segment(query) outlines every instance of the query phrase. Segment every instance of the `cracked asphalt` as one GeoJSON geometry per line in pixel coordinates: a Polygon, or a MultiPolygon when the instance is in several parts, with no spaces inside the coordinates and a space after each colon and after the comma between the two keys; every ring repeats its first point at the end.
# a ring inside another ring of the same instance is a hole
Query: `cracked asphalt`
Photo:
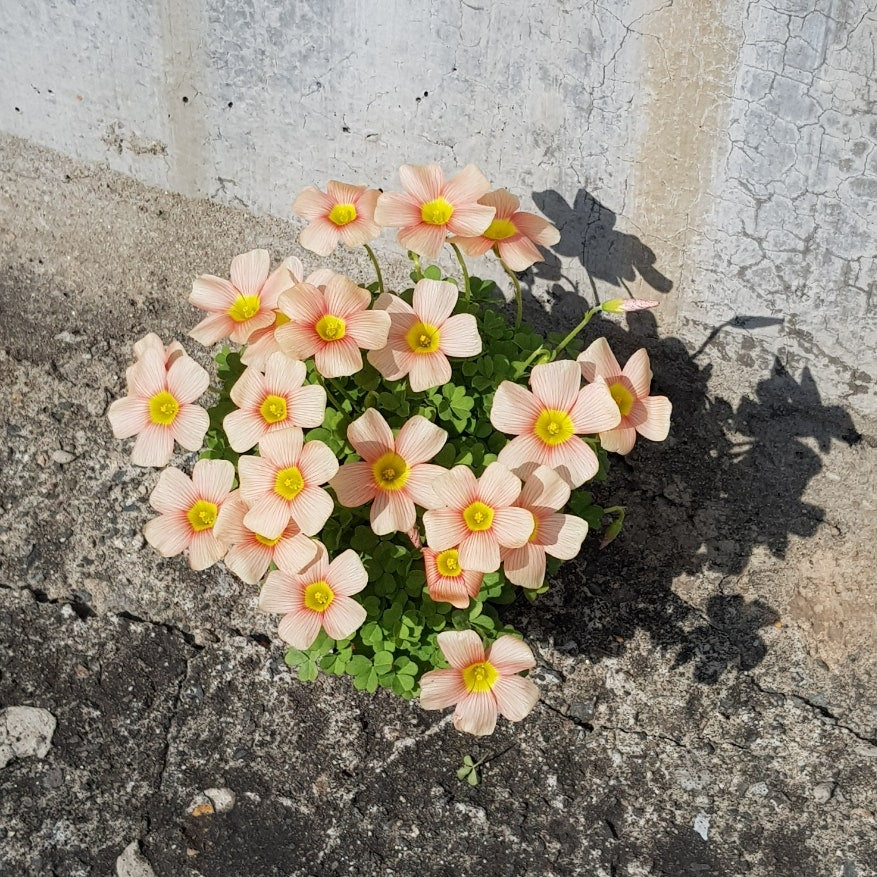
{"type": "MultiPolygon", "coordinates": [[[[256,592],[218,567],[199,573],[153,554],[140,535],[157,473],[130,466],[126,444],[112,440],[104,413],[121,391],[131,343],[149,330],[180,339],[196,317],[184,300],[194,272],[224,273],[231,254],[261,245],[278,257],[291,251],[291,225],[163,192],[6,140],[0,170],[17,206],[15,224],[3,222],[0,290],[0,705],[48,710],[57,722],[46,756],[14,758],[0,772],[0,873],[14,875],[447,875],[718,875],[866,877],[877,874],[874,797],[877,763],[873,580],[875,425],[822,398],[817,375],[729,359],[720,338],[698,359],[690,343],[659,330],[648,314],[601,326],[624,356],[643,343],[652,356],[656,387],[674,400],[674,434],[664,445],[638,446],[600,495],[628,507],[626,533],[602,553],[591,543],[535,607],[514,605],[510,612],[536,651],[542,700],[529,719],[479,741],[455,733],[447,718],[382,692],[370,697],[334,676],[303,686],[288,673],[270,618],[257,612],[256,592]],[[454,775],[466,754],[485,760],[474,788],[454,775]]],[[[545,326],[544,293],[528,280],[527,319],[545,326]]],[[[344,267],[366,271],[353,255],[344,267]]]]}

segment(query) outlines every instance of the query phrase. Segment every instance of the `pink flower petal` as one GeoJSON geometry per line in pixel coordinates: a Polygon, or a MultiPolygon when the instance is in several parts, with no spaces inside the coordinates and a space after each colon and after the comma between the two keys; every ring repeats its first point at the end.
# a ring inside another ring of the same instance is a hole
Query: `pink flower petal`
{"type": "Polygon", "coordinates": [[[151,348],[146,350],[138,361],[128,369],[127,375],[130,380],[132,395],[147,399],[166,389],[167,370],[163,354],[151,348]]]}
{"type": "Polygon", "coordinates": [[[648,354],[645,348],[641,348],[630,357],[621,372],[630,381],[637,399],[641,399],[648,396],[652,378],[652,373],[648,354]]]}
{"type": "Polygon", "coordinates": [[[576,557],[580,551],[582,543],[588,532],[588,526],[587,522],[576,516],[565,514],[552,514],[540,521],[537,544],[543,546],[547,554],[562,560],[570,560],[576,557]]]}
{"type": "Polygon", "coordinates": [[[303,436],[301,430],[286,429],[265,436],[259,446],[259,452],[262,458],[270,461],[280,467],[285,467],[291,465],[296,465],[303,450],[303,436]]]}
{"type": "Polygon", "coordinates": [[[405,164],[400,167],[399,174],[404,189],[420,202],[425,203],[440,197],[443,193],[444,184],[444,175],[440,166],[436,164],[420,165],[411,165],[405,164]]]}
{"type": "Polygon", "coordinates": [[[502,676],[510,676],[532,668],[536,666],[536,660],[530,647],[518,637],[506,634],[499,637],[491,646],[486,657],[502,676]]]}
{"type": "Polygon", "coordinates": [[[574,435],[570,440],[561,445],[546,449],[548,458],[546,462],[573,488],[578,487],[596,475],[599,468],[599,463],[595,453],[587,443],[574,435]]]}
{"type": "Polygon", "coordinates": [[[364,622],[367,616],[366,610],[356,601],[349,597],[341,595],[336,591],[335,598],[323,614],[322,620],[323,628],[330,637],[337,640],[346,638],[355,632],[364,622]]]}
{"type": "Polygon", "coordinates": [[[340,237],[345,246],[353,248],[354,247],[360,246],[373,240],[379,236],[381,232],[380,226],[361,215],[353,222],[340,228],[340,237]]]}
{"type": "Polygon", "coordinates": [[[426,511],[423,518],[427,541],[430,547],[436,551],[440,551],[457,546],[466,535],[468,530],[459,511],[455,509],[438,509],[426,511]]]}
{"type": "Polygon", "coordinates": [[[209,376],[206,370],[191,358],[187,356],[179,356],[172,364],[167,373],[167,386],[170,393],[181,403],[192,403],[206,391],[209,385],[209,376]]]}
{"type": "Polygon", "coordinates": [[[650,396],[639,401],[646,408],[647,420],[643,423],[637,425],[636,430],[647,439],[654,441],[663,441],[668,435],[672,410],[672,406],[668,398],[663,396],[650,396]]]}
{"type": "Polygon", "coordinates": [[[320,613],[316,613],[306,609],[291,611],[282,618],[278,627],[278,634],[283,640],[299,650],[304,650],[310,647],[316,639],[321,628],[322,617],[320,613]]]}
{"type": "Polygon", "coordinates": [[[482,351],[482,340],[478,332],[476,318],[470,314],[458,314],[450,317],[443,325],[440,334],[440,351],[448,356],[463,357],[471,357],[479,355],[482,351]]]}
{"type": "Polygon", "coordinates": [[[506,578],[514,584],[524,588],[537,589],[543,585],[546,573],[546,553],[543,547],[532,544],[527,544],[521,547],[510,549],[502,552],[503,570],[506,578]]]}
{"type": "Polygon", "coordinates": [[[577,360],[580,365],[585,380],[591,383],[597,375],[609,379],[621,375],[622,370],[604,337],[599,337],[578,356],[577,360]]]}
{"type": "Polygon", "coordinates": [[[301,588],[294,577],[288,573],[277,570],[269,573],[262,588],[259,599],[259,608],[266,612],[284,614],[302,608],[301,588]]]}
{"type": "Polygon", "coordinates": [[[276,328],[274,335],[276,341],[283,354],[293,359],[305,360],[314,355],[320,347],[320,339],[312,327],[292,322],[288,322],[276,328]]]}
{"type": "Polygon", "coordinates": [[[421,223],[404,228],[398,234],[399,244],[427,259],[435,259],[441,250],[446,236],[446,227],[421,223]]]}
{"type": "Polygon", "coordinates": [[[456,207],[447,225],[447,229],[451,234],[467,237],[484,234],[494,217],[494,209],[485,206],[476,204],[467,204],[456,207]]]}
{"type": "Polygon", "coordinates": [[[497,703],[491,692],[470,692],[457,706],[454,713],[454,727],[459,731],[477,736],[485,736],[491,734],[495,728],[497,716],[497,703]]]}
{"type": "Polygon", "coordinates": [[[330,180],[327,185],[327,193],[335,203],[355,203],[359,208],[359,201],[360,197],[366,190],[366,186],[349,184],[334,180],[330,180]]]}
{"type": "Polygon", "coordinates": [[[262,306],[266,308],[275,309],[280,295],[290,289],[297,283],[302,281],[303,275],[303,265],[297,257],[288,257],[271,273],[263,286],[260,295],[262,306]]]}
{"type": "MultiPolygon", "coordinates": [[[[530,477],[535,469],[541,465],[548,464],[548,449],[534,434],[529,434],[516,437],[500,451],[497,461],[513,471],[516,476],[523,480],[530,477]]],[[[575,437],[569,441],[577,440],[575,437]]]]}
{"type": "Polygon", "coordinates": [[[596,376],[593,383],[587,385],[579,392],[576,400],[569,413],[577,433],[595,433],[614,428],[620,424],[621,416],[617,403],[613,399],[605,382],[601,377],[596,376]]]}
{"type": "Polygon", "coordinates": [[[243,525],[243,519],[249,507],[241,499],[239,490],[235,490],[226,498],[221,507],[213,530],[218,539],[229,545],[235,545],[247,541],[249,537],[249,532],[243,525]]]}
{"type": "Polygon", "coordinates": [[[348,597],[360,592],[365,588],[368,582],[368,575],[361,560],[355,551],[348,548],[332,561],[328,568],[328,572],[323,577],[335,593],[348,597]]]}
{"type": "Polygon", "coordinates": [[[209,426],[209,416],[206,410],[196,405],[184,404],[180,406],[176,417],[170,428],[173,438],[186,450],[195,451],[200,449],[209,426]]]}
{"type": "Polygon", "coordinates": [[[306,385],[292,391],[289,396],[289,406],[291,413],[290,418],[299,426],[305,428],[321,427],[325,416],[327,397],[325,389],[318,385],[306,385]]]}
{"type": "Polygon", "coordinates": [[[233,320],[225,312],[217,314],[211,314],[201,321],[189,332],[189,336],[204,346],[208,347],[229,336],[235,325],[233,320]]]}
{"type": "Polygon", "coordinates": [[[265,574],[272,560],[272,549],[258,543],[250,542],[233,546],[225,556],[224,562],[227,569],[247,584],[257,584],[265,574]]]}
{"type": "MultiPolygon", "coordinates": [[[[392,314],[403,314],[408,315],[416,319],[414,309],[398,296],[390,293],[382,293],[375,301],[373,307],[376,310],[384,310],[392,314]]],[[[404,326],[403,333],[410,327],[410,323],[404,326]]]]}
{"type": "Polygon", "coordinates": [[[319,320],[325,313],[325,302],[323,294],[319,287],[308,281],[297,284],[290,290],[282,294],[278,300],[278,308],[295,323],[311,326],[319,320]]]}
{"type": "Polygon", "coordinates": [[[108,416],[114,437],[120,439],[128,438],[141,432],[150,422],[148,400],[133,396],[127,396],[113,402],[109,407],[108,416]]]}
{"type": "Polygon", "coordinates": [[[331,211],[336,202],[335,198],[313,187],[307,187],[298,194],[292,206],[292,211],[295,215],[308,221],[312,221],[325,216],[331,211]]]}
{"type": "Polygon", "coordinates": [[[150,505],[162,514],[172,514],[188,510],[199,498],[197,490],[189,477],[175,467],[170,467],[162,471],[149,499],[150,505]]]}
{"type": "Polygon", "coordinates": [[[260,370],[264,370],[271,355],[281,350],[276,340],[274,327],[269,327],[252,334],[247,346],[240,356],[244,365],[253,367],[260,370]]]}
{"type": "Polygon", "coordinates": [[[291,359],[281,353],[276,353],[269,360],[266,367],[264,385],[268,393],[283,395],[290,393],[293,389],[301,387],[305,382],[307,370],[303,362],[291,359]]]}
{"type": "Polygon", "coordinates": [[[270,255],[266,249],[256,249],[234,257],[231,262],[230,273],[231,282],[242,295],[258,295],[270,272],[270,255]]]}
{"type": "MultiPolygon", "coordinates": [[[[321,530],[332,513],[334,507],[334,503],[330,495],[324,489],[317,487],[305,487],[289,504],[290,515],[304,534],[308,536],[314,536],[321,530]]],[[[283,530],[275,531],[273,535],[266,532],[262,534],[271,539],[283,530]]]]}
{"type": "Polygon", "coordinates": [[[223,558],[226,553],[226,546],[209,529],[195,533],[189,546],[189,562],[190,568],[196,571],[205,570],[223,558]]]}
{"type": "Polygon", "coordinates": [[[463,252],[467,255],[474,258],[481,257],[492,248],[495,242],[482,236],[466,237],[455,235],[449,238],[449,242],[458,245],[463,252]]]}
{"type": "Polygon", "coordinates": [[[428,710],[443,709],[457,703],[466,697],[468,693],[459,671],[454,669],[439,670],[429,671],[423,674],[420,681],[421,690],[419,701],[421,707],[428,710]]]}
{"type": "Polygon", "coordinates": [[[556,245],[562,238],[557,228],[543,218],[528,212],[516,212],[512,215],[512,220],[520,232],[535,243],[548,247],[556,245]]]}
{"type": "Polygon", "coordinates": [[[485,653],[482,641],[479,635],[470,629],[460,631],[444,631],[437,634],[437,642],[445,658],[453,668],[462,669],[473,663],[485,661],[485,653]]]}
{"type": "Polygon", "coordinates": [[[338,498],[339,503],[345,507],[352,508],[359,506],[371,501],[375,497],[377,490],[370,464],[365,462],[356,462],[342,465],[330,483],[338,498]]]}
{"type": "Polygon", "coordinates": [[[341,339],[328,343],[321,349],[317,349],[314,355],[316,369],[323,376],[327,378],[335,378],[354,374],[362,368],[362,357],[357,343],[349,335],[341,339]]]}
{"type": "Polygon", "coordinates": [[[447,602],[456,607],[465,609],[469,606],[471,599],[477,597],[483,580],[483,574],[466,570],[461,577],[446,577],[438,575],[431,580],[427,579],[430,597],[437,602],[447,602]]]}
{"type": "Polygon", "coordinates": [[[412,499],[408,497],[404,491],[394,491],[378,490],[370,511],[370,521],[372,529],[377,535],[382,536],[398,531],[406,532],[414,526],[416,518],[416,511],[412,499]]]}
{"type": "Polygon", "coordinates": [[[372,463],[385,453],[394,450],[395,444],[393,434],[386,421],[376,408],[368,408],[360,417],[350,423],[347,430],[347,439],[359,456],[368,463],[372,463]]]}
{"type": "Polygon", "coordinates": [[[349,316],[360,312],[367,308],[371,301],[370,293],[344,275],[336,274],[325,285],[325,297],[327,313],[340,317],[346,320],[349,316]]]}
{"type": "MultiPolygon", "coordinates": [[[[290,519],[290,504],[273,493],[261,496],[247,513],[244,519],[244,525],[253,532],[261,535],[268,539],[277,538],[286,528],[290,519]]],[[[320,526],[312,532],[318,532],[320,526]]],[[[299,498],[306,492],[303,491],[299,498]]]]}
{"type": "Polygon", "coordinates": [[[537,262],[543,261],[543,256],[533,243],[527,237],[521,236],[497,242],[499,254],[502,259],[512,271],[519,272],[524,271],[537,262]]]}
{"type": "Polygon", "coordinates": [[[487,466],[478,482],[478,488],[479,498],[492,507],[502,507],[511,505],[521,492],[521,481],[505,466],[498,462],[493,462],[487,466]]]}
{"type": "Polygon", "coordinates": [[[391,323],[390,316],[385,310],[366,310],[355,314],[347,320],[347,330],[349,334],[360,348],[368,350],[375,350],[383,348],[386,344],[391,323]]]}
{"type": "Polygon", "coordinates": [[[499,545],[494,534],[490,531],[471,532],[467,531],[468,534],[459,545],[459,559],[461,566],[465,569],[486,573],[493,572],[500,568],[501,561],[499,545]]]}
{"type": "Polygon", "coordinates": [[[479,485],[472,471],[468,467],[460,465],[455,467],[434,481],[433,488],[440,498],[449,506],[455,509],[461,510],[479,497],[479,485]]]}
{"type": "Polygon", "coordinates": [[[368,362],[387,380],[397,380],[404,376],[409,370],[411,357],[406,357],[389,346],[377,351],[372,351],[367,354],[368,362]]]}
{"type": "Polygon", "coordinates": [[[232,387],[230,394],[232,400],[238,408],[255,408],[261,404],[266,393],[265,377],[257,368],[247,367],[232,387]]]}
{"type": "Polygon", "coordinates": [[[497,509],[494,514],[492,530],[493,535],[500,546],[512,548],[519,547],[526,544],[533,529],[533,515],[525,509],[511,507],[497,509]]]}
{"type": "Polygon", "coordinates": [[[276,468],[267,460],[250,455],[240,457],[238,464],[238,469],[240,481],[240,497],[249,506],[260,499],[265,494],[273,491],[276,475],[276,468]]]}
{"type": "Polygon", "coordinates": [[[509,434],[516,435],[531,434],[542,407],[531,392],[517,384],[507,381],[503,381],[498,388],[494,396],[490,414],[490,421],[497,430],[509,434]]]}
{"type": "Polygon", "coordinates": [[[212,275],[202,275],[193,280],[193,287],[188,299],[190,303],[204,311],[225,313],[234,303],[239,293],[228,280],[212,275]]]}
{"type": "Polygon", "coordinates": [[[490,188],[490,183],[478,167],[473,164],[469,164],[444,186],[443,195],[452,205],[464,204],[477,201],[483,196],[487,194],[490,188]]]}
{"type": "Polygon", "coordinates": [[[231,491],[235,476],[235,469],[233,464],[226,460],[218,460],[204,459],[196,462],[193,468],[192,478],[193,486],[198,493],[199,497],[220,505],[227,498],[231,491]]]}
{"type": "Polygon", "coordinates": [[[395,441],[396,452],[412,467],[420,463],[424,463],[432,459],[445,446],[448,432],[420,415],[414,415],[403,425],[395,441]]]}
{"type": "Polygon", "coordinates": [[[326,483],[335,476],[339,468],[339,463],[331,449],[324,442],[313,440],[306,443],[301,452],[298,465],[306,483],[310,485],[321,485],[326,483]]]}
{"type": "Polygon", "coordinates": [[[268,426],[262,417],[247,410],[238,409],[226,415],[223,421],[223,429],[233,450],[239,453],[245,453],[256,445],[268,430],[268,426]]]}
{"type": "Polygon", "coordinates": [[[233,323],[233,327],[228,334],[229,339],[234,342],[239,344],[243,344],[247,342],[252,334],[258,330],[264,328],[271,326],[275,323],[275,315],[273,310],[263,309],[246,321],[239,323],[233,323]]]}
{"type": "Polygon", "coordinates": [[[623,455],[627,454],[631,451],[635,444],[637,433],[636,429],[632,427],[625,427],[621,426],[611,430],[601,431],[599,435],[601,444],[606,451],[613,452],[623,455]]]}
{"type": "Polygon", "coordinates": [[[574,360],[559,360],[554,362],[535,366],[530,374],[530,386],[535,396],[549,409],[566,412],[570,411],[575,403],[579,393],[581,384],[581,369],[574,360]]]}
{"type": "Polygon", "coordinates": [[[427,510],[441,508],[444,504],[435,491],[433,486],[436,479],[449,471],[442,467],[430,464],[420,463],[411,469],[408,480],[405,486],[405,491],[416,504],[427,510]]]}
{"type": "Polygon", "coordinates": [[[452,313],[457,303],[459,294],[456,286],[449,282],[432,280],[424,278],[416,283],[413,294],[413,309],[421,321],[434,326],[441,326],[452,313]]]}
{"type": "Polygon", "coordinates": [[[519,210],[520,203],[519,199],[504,188],[500,188],[489,192],[482,196],[478,199],[480,204],[496,208],[495,218],[508,219],[519,210]]]}
{"type": "Polygon", "coordinates": [[[421,392],[431,388],[441,386],[450,381],[452,374],[451,366],[446,357],[441,351],[436,351],[430,354],[420,355],[412,355],[409,361],[409,368],[408,377],[411,390],[415,392],[421,392]]]}
{"type": "Polygon", "coordinates": [[[380,195],[375,206],[374,219],[377,224],[383,227],[408,227],[418,224],[422,221],[421,209],[409,196],[398,193],[385,193],[380,195]]]}
{"type": "Polygon", "coordinates": [[[317,542],[296,531],[295,535],[288,536],[284,535],[274,548],[274,561],[278,568],[284,571],[298,574],[318,557],[317,542]]]}
{"type": "Polygon", "coordinates": [[[168,463],[173,452],[174,441],[172,432],[168,428],[149,423],[139,434],[132,449],[131,460],[134,465],[148,467],[162,467],[168,463]]]}
{"type": "Polygon", "coordinates": [[[184,515],[175,512],[174,514],[163,514],[146,522],[143,528],[143,534],[149,544],[165,557],[169,557],[177,555],[187,548],[192,536],[192,532],[184,515]]]}
{"type": "Polygon", "coordinates": [[[517,722],[525,718],[533,709],[539,698],[539,690],[535,683],[528,679],[517,676],[499,678],[491,691],[494,696],[499,711],[508,721],[517,722]]]}
{"type": "Polygon", "coordinates": [[[545,466],[540,466],[526,480],[516,504],[531,511],[535,514],[544,514],[548,511],[553,512],[563,507],[569,501],[570,493],[570,486],[551,469],[545,466]]]}

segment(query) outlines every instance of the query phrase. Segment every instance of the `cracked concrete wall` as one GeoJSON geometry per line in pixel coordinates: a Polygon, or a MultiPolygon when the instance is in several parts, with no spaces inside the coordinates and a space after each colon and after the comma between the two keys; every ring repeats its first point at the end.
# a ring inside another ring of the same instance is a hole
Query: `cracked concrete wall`
{"type": "Polygon", "coordinates": [[[875,3],[869,0],[635,0],[602,5],[561,0],[546,4],[364,0],[358,3],[123,0],[117,3],[6,0],[0,34],[4,63],[0,129],[84,161],[98,161],[151,185],[283,217],[299,188],[334,177],[394,187],[398,163],[438,161],[448,170],[474,160],[497,185],[509,185],[531,204],[531,194],[554,192],[572,207],[552,217],[563,227],[560,274],[584,294],[617,295],[611,284],[650,295],[649,271],[588,278],[587,225],[593,219],[575,212],[582,189],[603,207],[602,222],[654,250],[654,267],[673,283],[663,307],[662,324],[697,348],[717,325],[728,324],[713,344],[712,359],[729,374],[740,368],[766,373],[777,355],[791,373],[810,366],[825,399],[841,400],[859,414],[877,414],[875,335],[872,304],[877,246],[877,114],[875,110],[875,3]]]}

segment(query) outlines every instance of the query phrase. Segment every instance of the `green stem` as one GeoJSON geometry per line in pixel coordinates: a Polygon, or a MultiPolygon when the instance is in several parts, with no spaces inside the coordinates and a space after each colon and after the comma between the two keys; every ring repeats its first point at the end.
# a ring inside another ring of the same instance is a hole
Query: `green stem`
{"type": "Polygon", "coordinates": [[[516,378],[520,377],[539,355],[548,352],[546,349],[540,346],[523,362],[517,370],[515,376],[516,378]]]}
{"type": "Polygon", "coordinates": [[[371,247],[367,244],[363,244],[364,249],[366,250],[376,272],[379,288],[379,294],[384,293],[384,284],[381,270],[375,254],[371,247]]]}
{"type": "Polygon", "coordinates": [[[470,280],[468,271],[462,254],[458,246],[453,243],[449,244],[454,251],[462,271],[464,283],[464,296],[466,303],[469,303],[471,295],[470,280]]]}
{"type": "Polygon", "coordinates": [[[331,382],[334,388],[338,390],[341,394],[351,405],[354,411],[356,410],[357,404],[355,400],[351,397],[343,386],[335,379],[330,379],[331,382]]]}
{"type": "Polygon", "coordinates": [[[414,266],[414,270],[417,276],[417,280],[423,279],[423,274],[420,258],[418,254],[409,250],[407,254],[414,266]]]}
{"type": "Polygon", "coordinates": [[[504,261],[500,256],[499,258],[500,264],[513,283],[516,305],[516,310],[515,329],[520,328],[522,320],[522,298],[520,282],[517,276],[504,261]]]}
{"type": "Polygon", "coordinates": [[[588,311],[581,322],[559,343],[555,349],[555,353],[561,353],[566,347],[588,324],[594,315],[602,311],[602,306],[596,306],[588,311]]]}

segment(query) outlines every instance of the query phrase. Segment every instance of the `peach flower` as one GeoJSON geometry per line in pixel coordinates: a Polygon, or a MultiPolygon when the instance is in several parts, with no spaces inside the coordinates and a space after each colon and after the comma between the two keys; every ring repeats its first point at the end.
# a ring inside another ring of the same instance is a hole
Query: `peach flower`
{"type": "Polygon", "coordinates": [[[328,482],[338,471],[338,462],[329,447],[320,441],[303,442],[301,430],[285,429],[265,436],[258,444],[259,456],[242,456],[238,462],[241,499],[251,507],[244,519],[245,526],[270,540],[281,535],[287,527],[291,518],[305,535],[312,536],[320,531],[334,508],[334,503],[327,491],[320,486],[328,482]]]}
{"type": "Polygon", "coordinates": [[[270,273],[270,256],[267,250],[257,249],[232,258],[230,273],[231,281],[211,275],[200,275],[194,282],[189,302],[209,314],[188,334],[203,345],[209,346],[225,338],[237,343],[245,343],[256,330],[268,327],[274,323],[278,297],[283,291],[293,286],[292,271],[300,268],[299,260],[288,260],[270,273]]]}
{"type": "Polygon", "coordinates": [[[293,213],[309,222],[298,238],[302,246],[320,256],[329,256],[340,242],[351,248],[368,243],[379,236],[381,228],[374,220],[375,207],[380,191],[375,189],[347,184],[332,180],[327,184],[327,194],[314,187],[307,187],[298,196],[292,207],[293,213]]]}
{"type": "Polygon", "coordinates": [[[457,608],[464,609],[468,607],[471,599],[477,597],[484,577],[483,573],[463,569],[459,560],[459,551],[455,548],[450,548],[440,552],[436,552],[425,546],[422,550],[429,596],[436,602],[448,602],[457,608]]]}
{"type": "Polygon", "coordinates": [[[448,282],[422,279],[414,287],[412,307],[399,297],[385,292],[376,300],[374,308],[389,313],[391,322],[386,346],[368,354],[368,361],[388,380],[397,380],[407,375],[411,389],[418,392],[446,384],[451,378],[451,367],[447,356],[476,356],[482,351],[482,342],[478,333],[476,319],[472,314],[451,315],[458,299],[457,287],[448,282]]]}
{"type": "Polygon", "coordinates": [[[327,398],[325,389],[319,385],[305,384],[306,367],[303,362],[291,360],[281,352],[276,352],[268,361],[265,374],[254,367],[247,367],[230,391],[230,398],[239,407],[225,416],[222,424],[232,449],[239,453],[249,451],[267,434],[283,429],[320,427],[324,419],[327,398]]]}
{"type": "Polygon", "coordinates": [[[269,539],[246,527],[243,521],[250,507],[240,498],[240,491],[235,491],[224,501],[214,528],[214,534],[230,548],[224,559],[225,566],[247,584],[256,584],[262,579],[272,562],[278,567],[297,572],[315,560],[318,553],[318,543],[302,534],[295,522],[291,521],[279,536],[269,539]]]}
{"type": "Polygon", "coordinates": [[[108,416],[115,438],[137,437],[132,453],[132,461],[136,466],[165,466],[172,455],[175,441],[187,450],[194,451],[200,449],[209,424],[209,417],[205,409],[192,403],[205,392],[209,384],[209,377],[206,371],[192,359],[184,354],[173,354],[168,357],[153,346],[146,346],[137,362],[127,370],[128,396],[113,402],[109,407],[108,416]]]}
{"type": "Polygon", "coordinates": [[[297,285],[280,297],[280,309],[290,320],[276,329],[275,336],[282,351],[290,358],[304,360],[313,355],[317,371],[324,377],[331,378],[351,375],[362,369],[362,357],[359,349],[374,350],[385,347],[391,319],[387,313],[368,309],[371,299],[371,294],[343,275],[333,274],[324,285],[316,286],[305,282],[297,285]]]}
{"type": "Polygon", "coordinates": [[[604,380],[619,411],[620,423],[614,428],[601,430],[599,434],[602,446],[608,451],[613,451],[623,455],[629,453],[634,445],[637,433],[653,441],[662,441],[668,436],[672,406],[667,396],[649,396],[652,375],[648,353],[644,348],[637,350],[628,360],[622,370],[606,341],[601,336],[577,358],[586,381],[604,380]]]}
{"type": "Polygon", "coordinates": [[[382,193],[377,202],[374,218],[380,226],[400,228],[398,239],[402,246],[426,258],[435,258],[444,244],[448,233],[468,237],[482,234],[489,225],[494,215],[494,208],[479,203],[478,199],[489,191],[489,182],[475,165],[469,164],[453,179],[446,183],[441,169],[436,163],[424,166],[402,165],[399,173],[405,193],[382,193]]]}
{"type": "Polygon", "coordinates": [[[495,215],[491,223],[481,235],[472,237],[452,237],[451,242],[458,244],[467,255],[474,257],[484,255],[491,247],[512,271],[524,271],[537,261],[542,261],[542,255],[535,245],[552,246],[559,242],[560,234],[554,226],[539,216],[519,210],[519,199],[503,188],[488,193],[479,199],[478,203],[495,208],[495,215]]]}
{"type": "Polygon", "coordinates": [[[557,513],[569,501],[570,487],[555,471],[545,466],[540,466],[527,478],[515,505],[527,510],[532,516],[533,528],[527,543],[523,547],[501,550],[504,574],[511,583],[527,588],[540,588],[544,582],[546,571],[546,554],[564,560],[570,560],[578,554],[588,530],[587,522],[576,516],[557,513]]]}
{"type": "Polygon", "coordinates": [[[539,465],[546,465],[557,471],[571,487],[577,487],[595,475],[599,468],[596,453],[578,436],[614,428],[620,421],[619,410],[602,379],[581,389],[581,375],[579,365],[571,360],[560,360],[555,362],[534,366],[530,378],[531,391],[506,380],[496,390],[490,416],[491,422],[497,430],[517,436],[500,453],[498,460],[525,478],[539,465]]]}
{"type": "Polygon", "coordinates": [[[235,473],[233,464],[228,461],[203,459],[195,463],[191,479],[178,469],[171,467],[164,470],[150,496],[150,503],[161,515],[146,522],[143,531],[145,538],[164,557],[174,556],[188,549],[190,566],[194,570],[206,569],[222,558],[226,551],[226,546],[213,532],[218,515],[231,491],[235,473]]]}
{"type": "Polygon", "coordinates": [[[520,547],[526,543],[532,530],[532,517],[526,510],[512,506],[521,489],[521,481],[501,463],[496,462],[489,464],[478,480],[467,466],[457,466],[434,481],[433,488],[446,507],[425,512],[423,519],[428,546],[438,553],[453,547],[458,548],[459,562],[465,569],[485,573],[497,570],[500,564],[500,548],[520,547]]]}
{"type": "Polygon", "coordinates": [[[385,419],[375,408],[368,408],[363,415],[349,425],[347,432],[348,440],[363,461],[342,465],[331,482],[341,505],[355,507],[371,502],[370,518],[372,528],[377,535],[385,535],[397,531],[407,531],[414,527],[416,516],[415,504],[427,509],[438,508],[443,504],[431,486],[437,477],[446,474],[447,469],[427,463],[444,447],[448,433],[420,415],[415,415],[404,424],[395,438],[385,419]]]}
{"type": "Polygon", "coordinates": [[[539,698],[539,691],[535,683],[517,674],[535,667],[535,659],[529,647],[516,637],[506,635],[499,637],[485,653],[481,638],[472,630],[440,632],[436,640],[451,668],[424,673],[421,679],[420,705],[425,709],[441,709],[456,704],[453,722],[457,730],[479,736],[490,735],[495,728],[498,712],[512,722],[521,721],[532,710],[539,698]]]}
{"type": "Polygon", "coordinates": [[[259,605],[263,611],[283,614],[278,629],[279,636],[295,648],[303,650],[311,646],[322,629],[335,640],[343,639],[354,633],[366,619],[366,610],[351,596],[366,587],[368,577],[361,560],[353,550],[347,549],[329,564],[326,549],[317,543],[320,550],[316,560],[303,570],[295,572],[282,568],[269,573],[260,595],[259,605]]]}

